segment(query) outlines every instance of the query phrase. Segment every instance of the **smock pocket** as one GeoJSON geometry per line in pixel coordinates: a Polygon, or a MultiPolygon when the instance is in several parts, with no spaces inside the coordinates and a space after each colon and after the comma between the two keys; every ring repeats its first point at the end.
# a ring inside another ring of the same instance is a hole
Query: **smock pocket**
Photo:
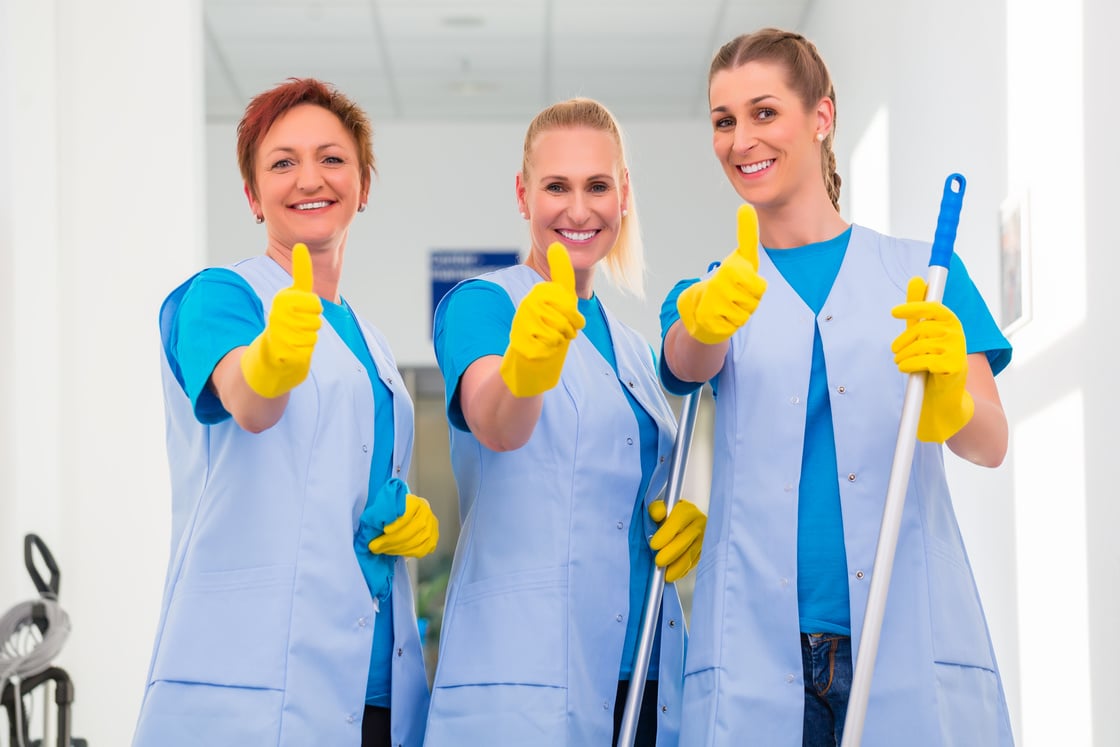
{"type": "Polygon", "coordinates": [[[284,693],[277,690],[221,687],[205,684],[160,681],[152,684],[147,690],[131,747],[214,747],[218,745],[278,745],[280,738],[280,727],[284,693]]]}
{"type": "Polygon", "coordinates": [[[710,731],[715,722],[717,701],[717,694],[720,672],[718,668],[711,667],[688,673],[684,680],[682,703],[680,716],[682,744],[711,744],[710,731]],[[699,737],[701,733],[708,736],[699,737]],[[684,735],[689,735],[686,741],[684,735]]]}
{"type": "Polygon", "coordinates": [[[709,669],[718,665],[717,642],[722,636],[722,616],[721,612],[723,595],[722,590],[717,582],[720,577],[719,572],[722,568],[718,554],[714,553],[707,556],[702,555],[696,573],[689,626],[687,652],[684,671],[686,676],[709,669]]]}
{"type": "Polygon", "coordinates": [[[1010,723],[997,674],[987,668],[938,663],[934,667],[937,690],[938,715],[941,724],[942,744],[949,747],[979,745],[1000,747],[1013,745],[1010,723]]]}
{"type": "Polygon", "coordinates": [[[562,687],[566,685],[567,626],[567,569],[560,567],[505,575],[464,585],[456,595],[444,621],[436,686],[443,687],[477,684],[523,684],[562,687]]]}
{"type": "Polygon", "coordinates": [[[939,663],[978,667],[995,670],[987,628],[974,580],[962,549],[955,548],[929,536],[927,540],[927,561],[930,596],[931,631],[934,660],[939,663]]]}
{"type": "Polygon", "coordinates": [[[927,547],[933,651],[938,711],[944,745],[1012,745],[1010,725],[983,612],[973,577],[962,548],[949,545],[934,538],[927,538],[927,547]]]}
{"type": "Polygon", "coordinates": [[[464,747],[468,745],[485,745],[489,747],[510,747],[528,745],[535,747],[566,747],[573,743],[568,737],[567,688],[518,685],[488,684],[453,687],[437,687],[433,690],[424,743],[425,747],[464,747]]]}
{"type": "Polygon", "coordinates": [[[204,683],[235,687],[279,689],[284,688],[287,663],[287,645],[291,615],[294,568],[291,564],[195,574],[181,579],[174,589],[159,642],[153,669],[153,680],[204,683]]]}

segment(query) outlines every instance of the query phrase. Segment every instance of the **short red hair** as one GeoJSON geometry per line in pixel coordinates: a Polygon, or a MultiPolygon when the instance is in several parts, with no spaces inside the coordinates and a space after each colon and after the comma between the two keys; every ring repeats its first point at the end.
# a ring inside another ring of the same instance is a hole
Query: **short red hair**
{"type": "Polygon", "coordinates": [[[354,139],[357,146],[362,190],[368,189],[372,173],[376,173],[372,144],[372,127],[366,114],[357,104],[329,84],[310,78],[290,78],[283,83],[254,97],[249,103],[237,128],[237,149],[239,169],[253,199],[258,198],[255,174],[256,156],[259,145],[277,120],[292,108],[304,104],[319,106],[335,114],[354,139]]]}

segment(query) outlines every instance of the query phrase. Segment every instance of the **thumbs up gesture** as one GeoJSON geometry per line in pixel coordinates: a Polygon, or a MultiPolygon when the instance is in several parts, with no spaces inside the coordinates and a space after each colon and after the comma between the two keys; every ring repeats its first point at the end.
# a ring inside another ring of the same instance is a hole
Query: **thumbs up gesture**
{"type": "Polygon", "coordinates": [[[312,355],[321,323],[322,304],[318,296],[312,291],[313,279],[311,259],[306,245],[300,243],[293,246],[292,257],[293,285],[280,291],[274,296],[265,330],[250,344],[239,362],[247,385],[262,397],[275,398],[288,392],[302,382],[309,373],[312,355]]]}
{"type": "Polygon", "coordinates": [[[759,237],[757,215],[752,205],[744,204],[738,209],[738,246],[736,251],[727,256],[713,275],[691,286],[679,295],[677,305],[683,325],[692,337],[703,344],[712,345],[725,341],[746,323],[757,307],[767,286],[766,280],[757,273],[759,237]]]}
{"type": "Polygon", "coordinates": [[[551,389],[558,383],[569,343],[585,325],[585,320],[578,310],[574,271],[566,249],[558,241],[549,246],[548,257],[551,280],[536,284],[522,300],[515,314],[510,332],[510,341],[500,366],[500,373],[510,391],[517,397],[532,397],[551,389]]]}

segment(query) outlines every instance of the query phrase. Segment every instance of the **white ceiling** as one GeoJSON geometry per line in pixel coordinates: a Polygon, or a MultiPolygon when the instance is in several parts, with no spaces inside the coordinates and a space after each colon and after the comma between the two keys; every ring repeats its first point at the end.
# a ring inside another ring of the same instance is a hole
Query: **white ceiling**
{"type": "Polygon", "coordinates": [[[812,0],[204,0],[207,116],[212,121],[237,121],[250,97],[290,77],[317,77],[332,83],[361,104],[373,120],[525,120],[553,101],[577,95],[598,98],[622,119],[696,117],[705,112],[708,61],[719,45],[740,33],[764,26],[798,29],[812,0]]]}

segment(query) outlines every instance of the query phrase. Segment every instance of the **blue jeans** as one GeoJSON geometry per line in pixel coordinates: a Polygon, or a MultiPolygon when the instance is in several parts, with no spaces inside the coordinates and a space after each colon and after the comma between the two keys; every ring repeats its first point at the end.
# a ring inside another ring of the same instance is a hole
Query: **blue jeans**
{"type": "Polygon", "coordinates": [[[853,673],[850,637],[830,633],[818,634],[802,634],[801,639],[805,701],[803,731],[803,747],[837,747],[841,741],[853,673]]]}
{"type": "Polygon", "coordinates": [[[366,705],[362,725],[362,747],[392,747],[390,724],[390,709],[366,705]]]}
{"type": "MultiPolygon", "coordinates": [[[[658,680],[647,680],[644,691],[638,717],[637,727],[635,731],[634,747],[656,747],[658,680]]],[[[612,747],[617,745],[620,734],[630,682],[629,680],[620,680],[618,686],[614,714],[614,734],[612,740],[612,747]]]]}

